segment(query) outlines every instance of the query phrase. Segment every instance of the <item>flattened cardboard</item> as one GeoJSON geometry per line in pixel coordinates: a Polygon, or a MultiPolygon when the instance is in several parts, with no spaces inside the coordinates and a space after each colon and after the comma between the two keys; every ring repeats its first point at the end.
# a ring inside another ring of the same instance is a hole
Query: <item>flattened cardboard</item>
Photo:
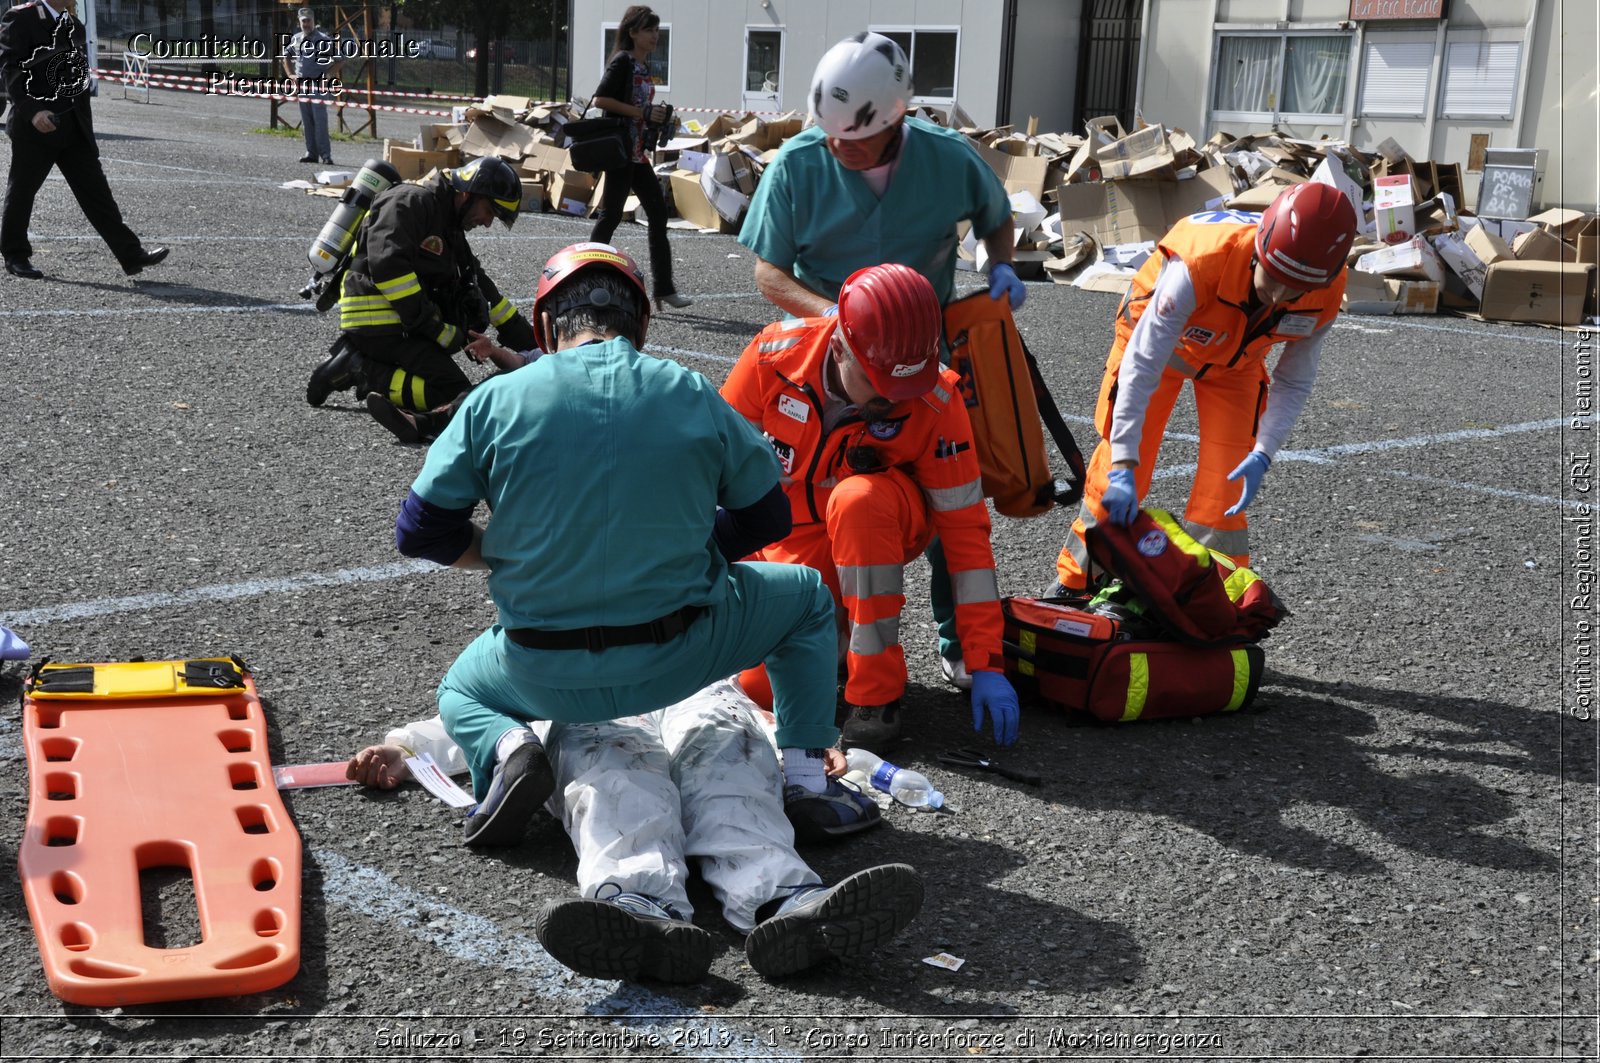
{"type": "Polygon", "coordinates": [[[1595,216],[1584,212],[1568,208],[1553,208],[1527,218],[1527,220],[1540,226],[1564,240],[1574,240],[1586,226],[1591,224],[1595,216]]]}
{"type": "Polygon", "coordinates": [[[502,121],[497,115],[483,114],[472,122],[462,139],[460,148],[465,155],[479,157],[492,155],[515,161],[526,155],[535,143],[535,133],[532,128],[516,122],[502,121]]]}

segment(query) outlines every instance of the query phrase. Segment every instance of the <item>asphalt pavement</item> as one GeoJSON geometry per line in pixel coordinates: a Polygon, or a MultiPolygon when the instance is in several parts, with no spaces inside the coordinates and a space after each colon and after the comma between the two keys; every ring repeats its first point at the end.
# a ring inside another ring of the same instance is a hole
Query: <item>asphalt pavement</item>
{"type": "MultiPolygon", "coordinates": [[[[8,1058],[388,1058],[678,1056],[686,1058],[1594,1058],[1596,1051],[1596,855],[1592,335],[1440,317],[1344,318],[1335,328],[1312,401],[1251,510],[1256,566],[1294,612],[1265,643],[1268,672],[1254,710],[1222,717],[1099,727],[1026,706],[1019,745],[997,759],[1044,778],[1038,788],[938,762],[942,750],[993,743],[973,734],[966,700],[941,681],[919,561],[902,630],[910,669],[908,737],[892,758],[931,776],[958,811],[934,816],[896,807],[870,836],[803,852],[827,881],[877,862],[908,861],[924,875],[928,900],[918,920],[871,961],[768,984],[746,965],[740,941],[702,890],[696,919],[720,940],[712,975],[702,986],[625,985],[573,977],[533,941],[532,912],[572,889],[574,857],[557,823],[541,817],[520,849],[489,857],[463,848],[459,815],[415,786],[385,796],[332,787],[285,795],[304,846],[302,970],[286,986],[250,996],[105,1010],[63,1004],[48,992],[16,875],[0,875],[0,941],[13,959],[0,979],[0,1052],[8,1058]],[[956,971],[922,962],[942,952],[963,961],[956,971]]],[[[0,620],[56,661],[99,661],[238,653],[256,670],[279,765],[341,760],[397,723],[434,714],[433,688],[460,648],[494,619],[482,578],[406,561],[393,548],[393,517],[425,451],[396,443],[345,393],[311,409],[303,387],[337,330],[295,295],[307,276],[305,250],[334,203],[277,187],[307,173],[299,141],[262,135],[267,104],[156,91],[148,104],[109,91],[94,105],[104,165],[126,217],[147,242],[173,248],[167,263],[126,279],[56,177],[44,187],[32,223],[41,282],[0,276],[0,363],[12,396],[0,418],[0,620]]],[[[728,236],[672,231],[678,279],[694,306],[655,317],[650,348],[720,381],[747,340],[775,315],[751,282],[752,256],[728,236]]],[[[1085,451],[1116,297],[1034,282],[1017,321],[1085,451]]],[[[588,233],[580,219],[544,214],[472,238],[488,273],[526,306],[545,257],[588,233]]],[[[1048,587],[1070,513],[996,520],[994,540],[1003,594],[1035,594],[1048,587]]],[[[23,666],[0,670],[1,843],[9,860],[22,838],[28,780],[17,701],[23,666]]],[[[1172,422],[1150,503],[1181,509],[1196,448],[1193,404],[1185,398],[1172,422]]],[[[185,897],[157,889],[154,904],[181,930],[185,897]]],[[[626,225],[616,240],[644,261],[643,227],[626,225]]],[[[373,151],[338,143],[334,158],[351,169],[373,151]]],[[[409,137],[412,118],[384,116],[385,134],[409,137]]]]}

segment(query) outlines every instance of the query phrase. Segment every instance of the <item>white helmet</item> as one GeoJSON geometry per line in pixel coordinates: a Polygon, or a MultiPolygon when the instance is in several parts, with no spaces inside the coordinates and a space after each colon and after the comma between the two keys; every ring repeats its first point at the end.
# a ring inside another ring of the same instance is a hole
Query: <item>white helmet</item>
{"type": "Polygon", "coordinates": [[[831,137],[843,140],[866,139],[898,123],[907,110],[912,93],[909,61],[900,46],[886,35],[864,31],[830,48],[815,69],[810,94],[810,117],[831,137]]]}

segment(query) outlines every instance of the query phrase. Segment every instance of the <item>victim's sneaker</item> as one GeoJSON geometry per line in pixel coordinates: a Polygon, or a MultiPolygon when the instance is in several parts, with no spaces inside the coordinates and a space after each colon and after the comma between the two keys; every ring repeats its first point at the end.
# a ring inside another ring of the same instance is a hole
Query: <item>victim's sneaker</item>
{"type": "Polygon", "coordinates": [[[548,800],[554,788],[553,772],[542,746],[530,731],[526,739],[497,764],[486,797],[469,811],[465,826],[465,843],[472,848],[505,847],[519,842],[533,813],[548,800]]]}
{"type": "Polygon", "coordinates": [[[767,978],[781,978],[810,968],[829,959],[853,960],[883,945],[913,920],[923,901],[923,885],[917,872],[907,864],[887,864],[857,872],[831,887],[816,885],[802,887],[780,902],[768,902],[775,910],[755,926],[746,941],[745,951],[753,969],[767,978]]]}
{"type": "Polygon", "coordinates": [[[535,937],[551,956],[579,974],[592,978],[630,980],[645,979],[680,984],[700,982],[711,968],[713,935],[682,917],[671,905],[643,893],[619,892],[605,899],[570,898],[548,902],[535,917],[535,937]]]}

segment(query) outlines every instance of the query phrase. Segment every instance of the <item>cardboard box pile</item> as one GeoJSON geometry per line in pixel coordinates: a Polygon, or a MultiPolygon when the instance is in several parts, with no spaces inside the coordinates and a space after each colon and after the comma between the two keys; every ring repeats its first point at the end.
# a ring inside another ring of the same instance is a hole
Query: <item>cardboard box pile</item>
{"type": "MultiPolygon", "coordinates": [[[[1221,131],[1200,145],[1183,130],[1141,120],[1130,132],[1114,117],[1091,119],[1081,135],[1039,131],[1032,119],[1022,128],[980,129],[959,106],[918,108],[913,114],[964,134],[1008,190],[1018,230],[1015,257],[1018,273],[1099,290],[1121,291],[1167,229],[1186,215],[1213,210],[1260,212],[1290,185],[1314,180],[1340,188],[1356,207],[1361,231],[1351,255],[1346,310],[1357,313],[1433,313],[1442,308],[1494,319],[1571,325],[1596,313],[1600,218],[1574,210],[1550,210],[1523,221],[1476,219],[1465,208],[1461,165],[1414,159],[1392,138],[1366,153],[1340,141],[1299,139],[1274,131],[1239,136],[1221,131]]],[[[534,105],[526,97],[494,96],[464,110],[461,124],[424,124],[414,145],[386,143],[385,157],[409,179],[485,154],[506,158],[523,178],[524,206],[588,216],[598,205],[604,181],[570,169],[564,125],[582,116],[588,101],[534,105]]],[[[681,120],[673,137],[658,146],[651,161],[683,226],[736,234],[765,166],[804,125],[803,116],[722,113],[709,120],[681,120]]],[[[965,233],[958,266],[983,269],[984,250],[975,234],[965,233]]]]}

